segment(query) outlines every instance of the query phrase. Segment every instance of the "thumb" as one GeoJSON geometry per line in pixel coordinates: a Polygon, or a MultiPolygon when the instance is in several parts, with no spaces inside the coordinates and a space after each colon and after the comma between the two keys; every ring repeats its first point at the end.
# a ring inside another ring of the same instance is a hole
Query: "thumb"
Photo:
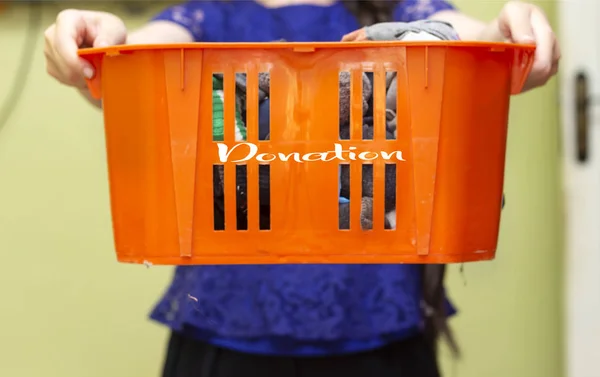
{"type": "Polygon", "coordinates": [[[531,8],[526,4],[518,2],[510,2],[504,7],[498,20],[498,26],[500,31],[504,37],[516,43],[531,43],[535,42],[535,38],[531,23],[531,8]]]}
{"type": "Polygon", "coordinates": [[[364,27],[363,29],[359,29],[345,35],[343,37],[341,41],[344,42],[355,41],[362,35],[360,34],[364,34],[364,27]]]}

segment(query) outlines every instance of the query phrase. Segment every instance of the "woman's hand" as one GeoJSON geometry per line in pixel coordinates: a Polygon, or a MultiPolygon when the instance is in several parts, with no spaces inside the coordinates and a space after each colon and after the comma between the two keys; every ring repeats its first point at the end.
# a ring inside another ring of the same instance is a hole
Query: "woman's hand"
{"type": "MultiPolygon", "coordinates": [[[[435,14],[430,18],[447,22],[453,25],[462,40],[473,40],[520,43],[525,44],[536,44],[535,58],[531,72],[525,84],[523,91],[542,86],[557,73],[561,54],[559,44],[546,16],[542,10],[535,5],[518,1],[510,1],[505,4],[497,18],[489,25],[456,11],[442,11],[435,14]]],[[[342,41],[362,41],[367,40],[365,28],[355,31],[344,36],[342,41]]]]}
{"type": "Polygon", "coordinates": [[[109,13],[83,10],[64,10],[58,14],[56,21],[45,32],[45,43],[44,50],[47,72],[53,77],[63,84],[75,87],[81,90],[86,90],[85,78],[92,78],[95,73],[93,67],[87,62],[78,56],[78,49],[84,47],[101,47],[113,45],[124,44],[127,38],[127,31],[123,21],[116,16],[109,13]]]}
{"type": "Polygon", "coordinates": [[[535,5],[516,1],[512,1],[505,4],[496,20],[484,31],[479,39],[484,40],[502,40],[511,42],[528,44],[535,43],[536,47],[535,58],[531,72],[525,84],[523,91],[542,86],[557,73],[561,54],[559,44],[546,16],[542,10],[535,5]]]}

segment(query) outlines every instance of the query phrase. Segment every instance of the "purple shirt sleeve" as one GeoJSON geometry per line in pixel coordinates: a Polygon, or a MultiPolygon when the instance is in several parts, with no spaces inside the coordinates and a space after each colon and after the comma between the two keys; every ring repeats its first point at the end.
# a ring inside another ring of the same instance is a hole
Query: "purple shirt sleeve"
{"type": "Polygon", "coordinates": [[[182,26],[191,32],[195,41],[215,41],[215,36],[211,34],[211,31],[220,30],[217,26],[223,19],[222,8],[218,1],[188,1],[179,5],[173,6],[166,9],[157,15],[151,20],[156,21],[160,20],[173,22],[182,26]]]}
{"type": "Polygon", "coordinates": [[[394,20],[400,22],[409,22],[426,19],[441,11],[448,10],[453,10],[457,9],[449,2],[444,0],[403,0],[394,11],[394,20]]]}

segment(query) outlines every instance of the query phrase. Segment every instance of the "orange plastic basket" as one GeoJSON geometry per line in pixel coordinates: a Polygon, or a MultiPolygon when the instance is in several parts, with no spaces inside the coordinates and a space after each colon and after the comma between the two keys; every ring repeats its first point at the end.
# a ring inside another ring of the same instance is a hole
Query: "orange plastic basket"
{"type": "Polygon", "coordinates": [[[532,65],[535,47],[526,45],[454,42],[409,42],[196,44],[125,46],[81,50],[79,54],[96,68],[97,75],[88,83],[93,96],[103,99],[113,226],[118,260],[122,262],[168,264],[387,263],[451,263],[494,259],[499,230],[510,95],[520,91],[532,65]],[[222,163],[212,133],[212,74],[222,72],[224,81],[225,135],[222,145],[234,148],[235,73],[246,73],[247,83],[246,141],[255,145],[260,155],[238,163],[249,151],[247,145],[235,148],[228,161],[222,163]],[[338,72],[351,71],[351,140],[340,140],[338,120],[338,72]],[[361,72],[374,72],[374,140],[362,140],[362,99],[361,72]],[[397,71],[397,140],[385,140],[385,83],[386,71],[397,71]],[[270,72],[270,141],[258,141],[258,73],[270,72]],[[360,225],[362,164],[372,164],[374,187],[373,230],[362,230],[360,225]],[[384,229],[384,171],[387,163],[396,163],[396,230],[384,229]],[[339,165],[349,163],[351,180],[350,230],[338,229],[339,165]],[[261,163],[270,165],[270,227],[264,230],[259,227],[258,170],[261,163]],[[236,223],[236,164],[247,166],[247,229],[238,230],[236,223]],[[213,165],[224,165],[225,230],[215,230],[213,180],[213,165]],[[335,149],[334,144],[363,157],[348,161],[328,157],[323,162],[316,154],[335,149]],[[393,155],[401,151],[403,160],[380,158],[393,155]]]}

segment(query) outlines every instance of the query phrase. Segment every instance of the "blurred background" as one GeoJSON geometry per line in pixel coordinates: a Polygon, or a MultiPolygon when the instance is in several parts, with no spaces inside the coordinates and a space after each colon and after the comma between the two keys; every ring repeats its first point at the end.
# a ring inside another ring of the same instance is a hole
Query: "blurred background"
{"type": "MultiPolygon", "coordinates": [[[[169,267],[151,267],[117,264],[112,239],[101,113],[82,100],[72,89],[59,85],[45,73],[42,34],[62,8],[106,9],[123,17],[131,29],[141,25],[154,13],[168,4],[161,2],[136,2],[128,7],[118,3],[49,2],[34,9],[26,3],[0,3],[0,236],[0,376],[23,377],[159,377],[167,331],[147,320],[148,312],[166,287],[173,269],[169,267]]],[[[449,292],[461,312],[451,321],[465,354],[460,361],[452,361],[446,352],[442,358],[446,377],[600,377],[600,368],[568,368],[567,296],[565,290],[567,275],[567,207],[563,190],[563,163],[559,79],[554,79],[541,89],[512,98],[505,187],[507,204],[503,213],[498,254],[496,261],[465,265],[461,274],[458,266],[451,266],[449,292]]],[[[453,0],[465,12],[489,21],[497,14],[505,1],[453,0]]],[[[559,31],[558,2],[538,1],[559,31]]],[[[600,285],[586,287],[599,296],[600,285]]],[[[600,266],[588,266],[588,277],[600,266]]],[[[600,347],[593,352],[600,357],[600,347]]]]}

